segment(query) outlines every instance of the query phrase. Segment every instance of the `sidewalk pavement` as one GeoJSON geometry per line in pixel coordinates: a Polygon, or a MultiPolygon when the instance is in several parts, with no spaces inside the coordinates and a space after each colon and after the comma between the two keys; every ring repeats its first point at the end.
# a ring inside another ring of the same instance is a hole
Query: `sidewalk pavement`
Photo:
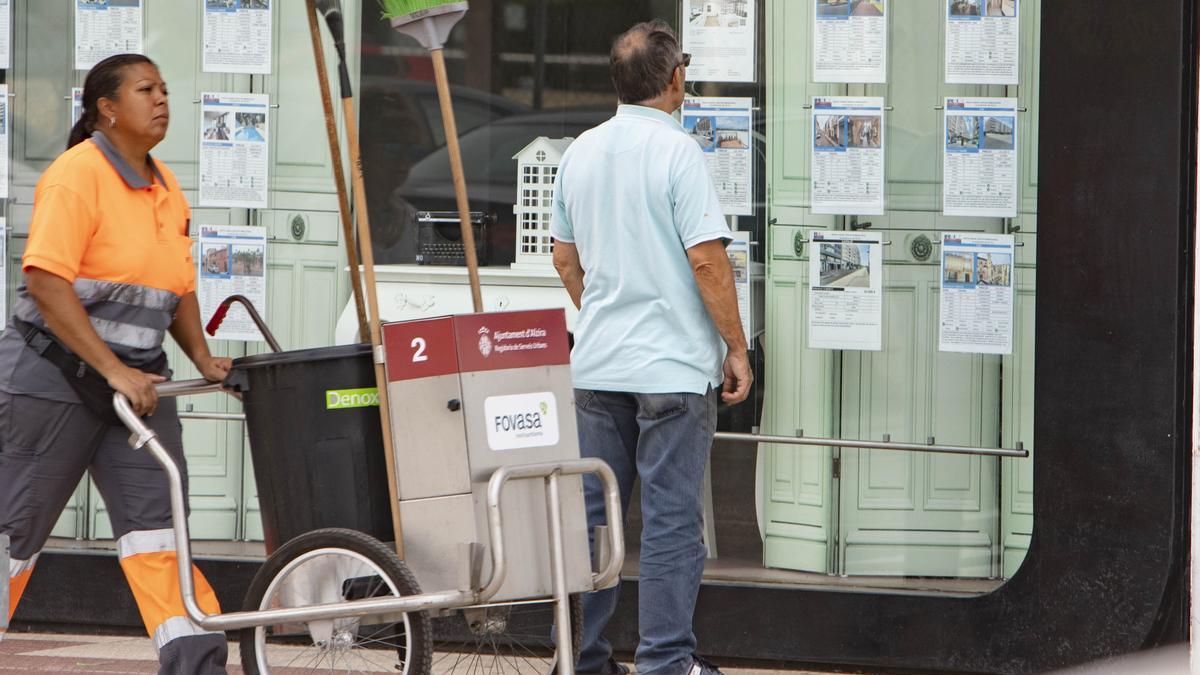
{"type": "MultiPolygon", "coordinates": [[[[139,675],[157,672],[158,665],[154,649],[149,639],[144,637],[84,635],[36,633],[8,633],[0,642],[0,675],[50,673],[125,675],[139,675]]],[[[822,671],[782,671],[747,669],[722,669],[728,675],[819,675],[822,671]]],[[[242,675],[238,645],[231,642],[228,671],[230,675],[242,675]]]]}

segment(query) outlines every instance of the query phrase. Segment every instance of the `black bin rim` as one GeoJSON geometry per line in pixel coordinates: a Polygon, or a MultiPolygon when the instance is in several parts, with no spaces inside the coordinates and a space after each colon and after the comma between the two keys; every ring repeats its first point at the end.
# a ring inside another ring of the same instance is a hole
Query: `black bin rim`
{"type": "Polygon", "coordinates": [[[354,343],[354,344],[286,351],[282,352],[270,352],[240,357],[233,360],[232,365],[233,370],[282,365],[305,363],[360,356],[371,353],[373,347],[367,343],[354,343]]]}

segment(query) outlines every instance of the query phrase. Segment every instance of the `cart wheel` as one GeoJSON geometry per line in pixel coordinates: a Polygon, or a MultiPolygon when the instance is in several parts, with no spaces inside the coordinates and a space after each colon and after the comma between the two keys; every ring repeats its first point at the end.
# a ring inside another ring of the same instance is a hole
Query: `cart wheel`
{"type": "MultiPolygon", "coordinates": [[[[414,578],[392,549],[364,533],[343,529],[314,530],[289,541],[270,556],[253,579],[245,601],[245,610],[304,607],[324,603],[384,596],[407,596],[421,593],[414,578]]],[[[431,655],[430,621],[425,612],[407,613],[399,623],[377,623],[361,617],[242,629],[240,639],[242,667],[250,675],[267,675],[273,670],[291,672],[382,672],[421,675],[428,673],[431,655]]]]}
{"type": "MultiPolygon", "coordinates": [[[[432,669],[438,675],[481,673],[514,673],[518,675],[547,675],[554,670],[556,649],[550,633],[554,624],[554,599],[518,601],[486,605],[459,610],[444,618],[434,619],[435,642],[432,669]]],[[[578,659],[583,631],[582,597],[577,594],[570,597],[571,638],[574,656],[578,659]]]]}

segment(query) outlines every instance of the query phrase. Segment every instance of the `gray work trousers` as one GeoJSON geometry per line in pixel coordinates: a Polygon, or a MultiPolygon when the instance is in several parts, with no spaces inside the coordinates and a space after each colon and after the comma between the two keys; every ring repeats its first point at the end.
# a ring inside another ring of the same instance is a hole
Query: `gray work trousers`
{"type": "MultiPolygon", "coordinates": [[[[183,611],[177,576],[168,484],[165,473],[146,450],[130,448],[128,429],[106,425],[82,405],[0,392],[0,533],[11,537],[11,559],[9,568],[10,616],[30,578],[38,555],[86,469],[102,495],[117,541],[123,569],[147,628],[159,652],[160,673],[208,675],[224,674],[227,651],[224,635],[200,629],[183,611]]],[[[174,399],[161,399],[155,414],[147,420],[187,478],[180,426],[174,399]]],[[[216,603],[210,587],[197,570],[197,590],[207,611],[214,611],[216,603]]]]}

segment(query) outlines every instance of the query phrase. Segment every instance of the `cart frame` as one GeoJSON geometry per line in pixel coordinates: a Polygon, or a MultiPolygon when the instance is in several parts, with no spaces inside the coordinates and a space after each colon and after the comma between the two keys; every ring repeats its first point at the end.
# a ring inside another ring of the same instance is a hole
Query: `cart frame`
{"type": "MultiPolygon", "coordinates": [[[[364,599],[292,608],[207,614],[197,604],[187,514],[187,499],[180,470],[154,432],[140,419],[123,393],[116,392],[112,398],[115,412],[132,434],[129,443],[134,449],[147,449],[168,476],[181,597],[189,618],[204,630],[229,631],[280,623],[299,623],[355,617],[377,617],[385,621],[413,612],[464,608],[485,603],[499,591],[507,574],[503,513],[500,505],[505,486],[512,481],[540,479],[545,481],[550,540],[556,624],[569,626],[569,596],[567,590],[559,478],[572,475],[594,474],[602,481],[608,527],[596,528],[596,550],[601,553],[600,570],[592,574],[593,589],[609,588],[617,583],[624,556],[624,539],[619,489],[616,477],[609,465],[594,458],[501,467],[492,474],[487,489],[488,547],[493,568],[487,582],[472,588],[473,569],[462,575],[464,587],[399,597],[364,599]]],[[[221,384],[201,380],[159,383],[155,388],[161,398],[228,391],[221,384]]],[[[558,642],[558,672],[562,675],[574,675],[574,656],[570,639],[558,642]]]]}

